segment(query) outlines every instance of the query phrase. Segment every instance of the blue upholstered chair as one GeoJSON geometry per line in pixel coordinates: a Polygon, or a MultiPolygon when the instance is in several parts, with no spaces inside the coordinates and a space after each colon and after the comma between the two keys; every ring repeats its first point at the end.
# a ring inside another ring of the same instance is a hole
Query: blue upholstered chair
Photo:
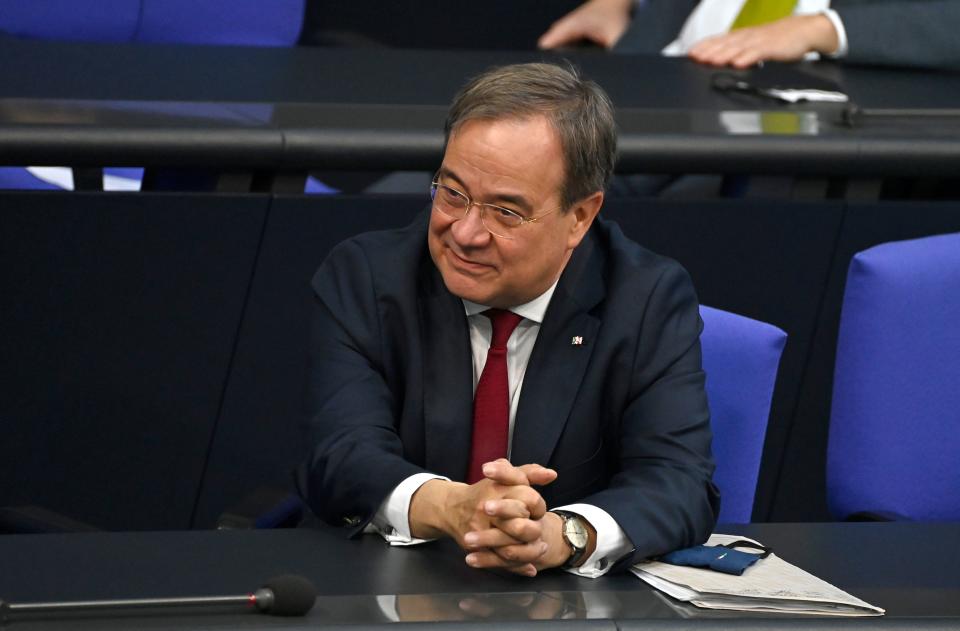
{"type": "Polygon", "coordinates": [[[269,46],[290,46],[297,42],[302,25],[306,0],[142,0],[32,0],[28,2],[6,2],[0,14],[0,33],[26,38],[81,41],[116,42],[149,42],[269,46]]]}
{"type": "MultiPolygon", "coordinates": [[[[0,189],[18,189],[41,190],[61,190],[63,187],[39,177],[26,168],[20,167],[16,167],[0,166],[0,189]]],[[[66,169],[63,175],[69,177],[72,184],[72,171],[66,169]]]]}
{"type": "Polygon", "coordinates": [[[140,0],[89,0],[81,3],[76,0],[32,0],[28,2],[5,2],[0,15],[0,33],[23,38],[77,41],[121,42],[132,41],[136,34],[141,5],[140,0]]]}
{"type": "Polygon", "coordinates": [[[141,42],[263,46],[291,46],[297,43],[302,25],[306,0],[142,0],[142,13],[135,40],[141,42]]]}
{"type": "Polygon", "coordinates": [[[700,311],[704,324],[701,342],[707,390],[714,436],[713,449],[717,467],[714,478],[721,492],[721,509],[719,521],[723,523],[750,523],[773,391],[780,360],[787,335],[776,326],[701,305],[700,311]]]}
{"type": "Polygon", "coordinates": [[[863,514],[918,520],[960,520],[960,233],[883,244],[856,254],[849,267],[838,340],[827,461],[827,491],[829,507],[835,517],[859,519],[863,514]]]}

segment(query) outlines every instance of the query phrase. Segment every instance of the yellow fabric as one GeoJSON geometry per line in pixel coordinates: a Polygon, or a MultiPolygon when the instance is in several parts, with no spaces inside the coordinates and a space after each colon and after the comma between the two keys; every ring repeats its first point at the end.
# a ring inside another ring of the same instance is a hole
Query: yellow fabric
{"type": "Polygon", "coordinates": [[[797,0],[746,0],[740,12],[732,25],[731,30],[740,28],[765,24],[791,15],[796,5],[797,0]]]}
{"type": "Polygon", "coordinates": [[[761,113],[761,128],[764,134],[789,135],[795,135],[801,132],[800,118],[798,114],[794,112],[774,112],[766,111],[761,113]]]}

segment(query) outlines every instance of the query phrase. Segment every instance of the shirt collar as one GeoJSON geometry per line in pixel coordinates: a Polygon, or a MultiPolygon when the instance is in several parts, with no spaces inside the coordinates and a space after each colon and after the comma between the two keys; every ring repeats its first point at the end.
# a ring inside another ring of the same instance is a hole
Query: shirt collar
{"type": "MultiPolygon", "coordinates": [[[[542,324],[543,319],[559,280],[559,277],[544,293],[530,301],[510,308],[509,311],[521,316],[538,324],[542,324]]],[[[490,307],[462,299],[467,317],[479,314],[491,308],[490,307]]]]}

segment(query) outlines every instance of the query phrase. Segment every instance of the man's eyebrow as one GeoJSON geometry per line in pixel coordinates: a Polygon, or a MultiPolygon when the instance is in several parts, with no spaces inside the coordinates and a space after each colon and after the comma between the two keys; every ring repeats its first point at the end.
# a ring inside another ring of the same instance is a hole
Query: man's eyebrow
{"type": "Polygon", "coordinates": [[[498,204],[505,204],[528,213],[531,209],[531,206],[524,197],[518,195],[500,194],[495,197],[495,199],[498,204]]]}
{"type": "Polygon", "coordinates": [[[465,185],[462,179],[458,176],[452,170],[442,165],[438,171],[438,177],[444,177],[449,178],[455,181],[461,188],[465,188],[465,185]]]}
{"type": "MultiPolygon", "coordinates": [[[[522,195],[514,195],[506,193],[495,194],[492,200],[479,200],[483,203],[499,205],[504,204],[514,207],[527,212],[531,211],[531,205],[522,195]]],[[[457,174],[447,167],[441,166],[438,172],[438,177],[444,177],[454,180],[463,190],[467,186],[457,174]]]]}

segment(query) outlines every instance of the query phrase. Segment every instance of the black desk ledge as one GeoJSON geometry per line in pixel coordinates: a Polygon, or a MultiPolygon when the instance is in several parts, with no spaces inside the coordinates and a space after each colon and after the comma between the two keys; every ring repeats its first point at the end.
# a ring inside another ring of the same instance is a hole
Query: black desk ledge
{"type": "Polygon", "coordinates": [[[120,615],[102,618],[22,620],[11,623],[10,628],[295,628],[341,626],[353,629],[391,624],[379,595],[398,595],[427,613],[431,630],[468,625],[502,629],[571,627],[596,629],[833,628],[960,628],[960,548],[960,524],[874,523],[824,523],[820,524],[759,524],[717,527],[717,532],[741,534],[760,540],[786,560],[889,612],[886,617],[854,619],[799,617],[762,617],[755,614],[698,610],[666,598],[628,573],[591,580],[556,571],[546,572],[534,580],[473,570],[463,563],[463,554],[449,540],[410,548],[389,547],[374,535],[348,541],[330,528],[260,531],[189,531],[11,535],[0,538],[0,596],[11,602],[245,594],[256,589],[272,576],[290,573],[304,575],[316,584],[321,597],[305,619],[284,619],[252,614],[180,612],[175,615],[120,615]],[[472,599],[486,606],[488,618],[471,622],[456,620],[464,611],[463,602],[472,599]],[[567,619],[529,620],[532,600],[542,603],[541,611],[567,619]]]}

